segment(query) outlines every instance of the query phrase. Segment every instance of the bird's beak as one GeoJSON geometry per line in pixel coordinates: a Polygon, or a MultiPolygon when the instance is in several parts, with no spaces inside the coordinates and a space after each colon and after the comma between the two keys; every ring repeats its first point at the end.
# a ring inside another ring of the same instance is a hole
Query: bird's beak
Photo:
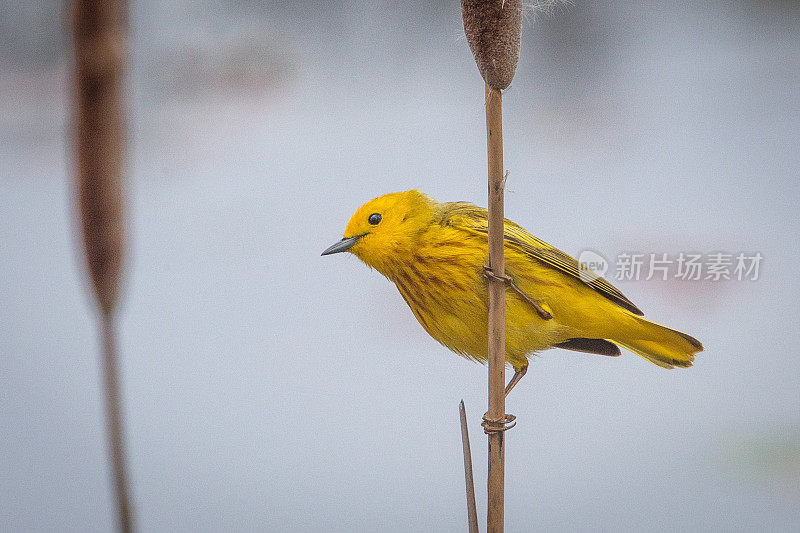
{"type": "Polygon", "coordinates": [[[344,238],[323,251],[321,255],[323,256],[347,251],[354,246],[359,239],[364,236],[364,234],[348,238],[344,238]]]}

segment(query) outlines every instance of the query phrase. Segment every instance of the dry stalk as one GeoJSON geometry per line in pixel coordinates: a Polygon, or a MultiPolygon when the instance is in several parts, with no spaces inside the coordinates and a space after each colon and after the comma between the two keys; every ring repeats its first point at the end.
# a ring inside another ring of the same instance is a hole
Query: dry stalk
{"type": "Polygon", "coordinates": [[[469,533],[479,533],[475,493],[472,461],[467,420],[466,415],[464,401],[460,401],[459,408],[463,454],[464,463],[466,492],[468,516],[469,533]]]}
{"type": "MultiPolygon", "coordinates": [[[[502,96],[500,91],[486,84],[486,112],[489,179],[488,221],[489,225],[488,246],[489,264],[495,276],[505,276],[504,238],[504,201],[502,127],[502,96]]],[[[505,415],[505,284],[500,278],[492,278],[489,282],[489,371],[488,420],[501,421],[505,415]]],[[[489,457],[488,474],[488,533],[502,532],[504,527],[504,431],[493,431],[488,434],[489,457]]]]}

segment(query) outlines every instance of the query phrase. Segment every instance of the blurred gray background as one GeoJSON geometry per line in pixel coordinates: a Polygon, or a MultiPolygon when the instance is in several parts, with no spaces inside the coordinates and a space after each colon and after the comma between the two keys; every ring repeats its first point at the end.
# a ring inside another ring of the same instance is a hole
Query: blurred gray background
{"type": "MultiPolygon", "coordinates": [[[[482,83],[463,35],[458,1],[157,2],[131,1],[129,205],[130,241],[120,335],[130,469],[141,531],[464,531],[466,522],[457,404],[464,397],[471,423],[480,516],[485,516],[486,443],[478,425],[486,402],[486,368],[459,359],[425,335],[392,285],[350,256],[319,257],[361,203],[382,193],[417,187],[441,201],[466,200],[485,205],[485,139],[482,83]]],[[[507,438],[507,530],[796,531],[800,526],[800,356],[797,349],[800,170],[800,9],[795,1],[624,1],[607,3],[577,1],[527,16],[518,75],[505,100],[507,215],[572,255],[588,247],[612,257],[621,252],[762,252],[764,260],[759,281],[631,281],[616,284],[651,318],[697,336],[707,347],[690,370],[664,371],[629,353],[613,359],[555,350],[538,357],[507,405],[520,421],[507,438]]],[[[71,186],[69,28],[65,2],[1,1],[0,16],[0,529],[4,531],[109,531],[114,525],[102,419],[97,330],[80,256],[71,186]]]]}

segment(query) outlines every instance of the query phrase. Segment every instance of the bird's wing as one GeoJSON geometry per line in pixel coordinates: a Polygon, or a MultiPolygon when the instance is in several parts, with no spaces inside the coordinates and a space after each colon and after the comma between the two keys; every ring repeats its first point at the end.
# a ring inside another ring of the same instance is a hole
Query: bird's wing
{"type": "MultiPolygon", "coordinates": [[[[599,276],[587,281],[585,274],[581,276],[579,262],[574,258],[529,233],[525,229],[513,222],[505,219],[504,238],[507,245],[514,246],[531,258],[546,266],[553,268],[586,284],[603,296],[635,314],[643,315],[642,311],[606,280],[599,276]]],[[[443,204],[441,224],[461,227],[466,230],[488,235],[488,218],[486,210],[472,204],[464,202],[443,204]]]]}

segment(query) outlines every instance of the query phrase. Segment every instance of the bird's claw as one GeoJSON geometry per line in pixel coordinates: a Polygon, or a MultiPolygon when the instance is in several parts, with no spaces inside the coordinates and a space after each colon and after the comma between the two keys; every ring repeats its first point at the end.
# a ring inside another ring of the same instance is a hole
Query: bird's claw
{"type": "Polygon", "coordinates": [[[499,275],[495,273],[489,265],[483,265],[484,274],[487,278],[504,282],[514,290],[527,302],[535,309],[540,318],[545,320],[549,320],[553,318],[553,315],[542,307],[539,303],[534,300],[518,287],[511,277],[504,275],[499,275]]]}
{"type": "Polygon", "coordinates": [[[485,434],[504,432],[513,428],[516,424],[516,416],[509,414],[505,414],[498,418],[490,418],[488,412],[483,415],[483,421],[481,425],[484,429],[485,434]]]}

